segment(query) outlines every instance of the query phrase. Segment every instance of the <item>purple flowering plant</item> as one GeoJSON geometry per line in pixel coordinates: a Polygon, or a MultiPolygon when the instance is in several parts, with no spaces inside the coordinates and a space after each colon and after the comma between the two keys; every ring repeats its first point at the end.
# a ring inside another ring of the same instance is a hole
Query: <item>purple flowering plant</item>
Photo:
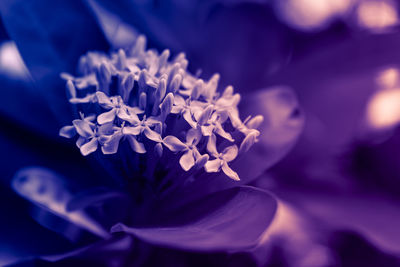
{"type": "MultiPolygon", "coordinates": [[[[109,36],[93,1],[49,3],[45,1],[24,4],[20,1],[5,1],[1,6],[3,20],[8,33],[16,43],[32,77],[34,87],[24,87],[26,97],[31,95],[41,103],[29,119],[21,113],[12,114],[16,120],[38,132],[39,138],[45,137],[54,142],[57,153],[64,153],[58,148],[69,147],[71,143],[57,137],[56,133],[63,137],[75,139],[81,155],[66,149],[64,159],[68,166],[62,176],[51,170],[41,167],[24,168],[15,174],[12,184],[14,190],[33,205],[37,222],[71,240],[76,240],[83,231],[98,242],[70,253],[54,256],[43,256],[49,254],[42,250],[38,260],[61,263],[71,257],[108,265],[116,259],[119,265],[139,264],[128,256],[141,250],[135,246],[135,240],[166,249],[202,253],[249,253],[262,243],[262,236],[272,221],[276,211],[276,199],[270,192],[247,185],[288,152],[302,130],[303,118],[299,113],[296,98],[289,88],[277,88],[240,95],[228,84],[223,90],[219,84],[219,73],[203,80],[200,72],[191,73],[185,54],[147,48],[145,36],[130,32],[130,43],[122,45],[109,36]],[[102,257],[92,258],[97,250],[103,253],[102,257]],[[19,18],[25,14],[24,24],[19,18]],[[66,231],[71,227],[79,230],[66,231]]],[[[28,107],[24,101],[17,100],[14,108],[24,110],[28,107]]]]}
{"type": "Polygon", "coordinates": [[[394,51],[400,40],[397,27],[399,10],[394,1],[361,0],[349,1],[257,1],[253,0],[171,1],[45,1],[33,2],[6,0],[0,3],[1,18],[5,29],[0,27],[0,37],[13,40],[27,67],[19,79],[2,74],[3,51],[0,45],[0,79],[5,90],[0,90],[0,148],[9,153],[1,163],[3,177],[0,181],[0,210],[4,217],[0,224],[0,263],[48,265],[209,266],[397,266],[399,249],[398,212],[398,115],[399,56],[394,51]],[[290,87],[294,89],[301,102],[301,110],[295,95],[290,87]],[[304,129],[304,113],[308,117],[304,129]]]}

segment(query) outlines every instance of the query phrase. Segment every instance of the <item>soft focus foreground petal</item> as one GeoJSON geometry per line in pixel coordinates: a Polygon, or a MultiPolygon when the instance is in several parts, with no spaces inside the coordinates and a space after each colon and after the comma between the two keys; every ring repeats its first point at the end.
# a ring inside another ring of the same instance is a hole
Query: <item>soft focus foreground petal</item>
{"type": "Polygon", "coordinates": [[[198,201],[184,205],[172,212],[171,210],[163,215],[166,217],[158,217],[156,221],[155,227],[136,228],[127,226],[123,224],[117,224],[112,229],[113,232],[125,232],[133,235],[143,240],[153,244],[192,251],[204,251],[208,252],[219,251],[240,251],[257,245],[262,234],[268,227],[274,216],[276,208],[276,201],[269,193],[252,187],[236,187],[210,195],[198,201]]]}
{"type": "Polygon", "coordinates": [[[66,206],[71,198],[71,193],[67,190],[63,184],[63,178],[51,171],[40,167],[33,167],[20,170],[14,177],[12,182],[12,186],[15,191],[40,209],[44,209],[44,212],[38,213],[36,220],[40,223],[53,230],[58,231],[57,225],[55,225],[47,218],[42,214],[47,211],[96,235],[104,238],[108,236],[108,233],[96,222],[81,211],[67,211],[66,206]]]}
{"type": "Polygon", "coordinates": [[[132,237],[126,235],[124,236],[115,236],[109,239],[95,243],[85,247],[81,248],[62,254],[49,255],[23,261],[20,261],[11,266],[19,267],[20,266],[97,266],[101,267],[118,266],[135,266],[135,260],[132,259],[132,253],[134,253],[135,243],[132,237]]]}
{"type": "MultiPolygon", "coordinates": [[[[16,0],[6,0],[0,2],[0,10],[3,21],[9,35],[15,42],[35,82],[35,88],[26,92],[27,99],[31,95],[38,96],[46,102],[57,116],[60,125],[54,125],[54,132],[57,136],[58,128],[61,124],[66,124],[71,114],[66,98],[64,81],[60,80],[59,73],[64,72],[74,73],[76,65],[80,56],[89,50],[102,50],[107,49],[108,45],[87,8],[81,1],[49,1],[43,0],[31,2],[16,0]]],[[[2,101],[7,102],[13,95],[1,97],[2,101]]],[[[43,117],[41,122],[47,121],[48,117],[43,117]]],[[[18,96],[21,92],[15,92],[18,96]]]]}
{"type": "Polygon", "coordinates": [[[70,178],[69,180],[79,181],[82,185],[86,186],[96,180],[104,182],[105,176],[93,168],[89,167],[87,162],[80,154],[79,150],[69,145],[60,143],[54,140],[50,140],[40,135],[30,131],[18,124],[13,123],[0,117],[0,151],[3,151],[4,160],[0,161],[0,170],[2,174],[0,179],[0,183],[9,185],[11,179],[16,172],[23,167],[35,165],[46,166],[50,166],[57,171],[63,173],[70,178]],[[81,175],[86,176],[85,181],[78,177],[81,175]]]}
{"type": "Polygon", "coordinates": [[[57,234],[43,227],[32,219],[27,208],[26,202],[9,188],[0,184],[0,212],[7,215],[2,217],[0,231],[1,239],[0,262],[0,266],[5,266],[20,259],[34,255],[40,255],[44,253],[59,253],[73,249],[71,242],[57,234]],[[36,241],[40,239],[40,243],[36,241]]]}
{"type": "MultiPolygon", "coordinates": [[[[29,205],[27,201],[15,193],[11,188],[11,179],[19,169],[29,166],[51,166],[54,170],[67,176],[66,183],[79,184],[81,189],[98,185],[107,181],[113,183],[97,168],[91,168],[87,161],[82,157],[77,149],[43,137],[35,133],[29,132],[26,128],[11,123],[0,117],[0,149],[3,153],[3,158],[0,162],[1,175],[0,180],[0,207],[2,216],[0,224],[1,247],[0,252],[0,266],[9,263],[13,254],[15,260],[28,256],[40,255],[54,253],[59,253],[73,249],[74,245],[69,240],[74,239],[75,233],[82,233],[81,228],[73,226],[70,222],[64,232],[72,235],[67,238],[40,225],[31,216],[36,209],[35,204],[29,205]]],[[[58,225],[60,231],[62,226],[58,225]]]]}

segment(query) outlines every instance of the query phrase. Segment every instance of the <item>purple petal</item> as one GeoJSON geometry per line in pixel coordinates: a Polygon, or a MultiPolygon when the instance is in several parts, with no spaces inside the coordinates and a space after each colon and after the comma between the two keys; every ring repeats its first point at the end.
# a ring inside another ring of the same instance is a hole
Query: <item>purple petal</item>
{"type": "Polygon", "coordinates": [[[220,159],[213,159],[215,160],[210,160],[205,164],[205,168],[207,172],[218,172],[220,170],[222,163],[220,159]]]}
{"type": "Polygon", "coordinates": [[[192,117],[192,115],[190,111],[186,109],[186,110],[183,111],[183,117],[188,124],[193,128],[197,127],[196,126],[196,121],[195,123],[192,117]]]}
{"type": "Polygon", "coordinates": [[[86,143],[87,139],[83,137],[80,136],[77,140],[76,142],[76,146],[79,148],[81,148],[82,145],[86,143]]]}
{"type": "Polygon", "coordinates": [[[131,127],[127,126],[129,127],[124,127],[122,131],[124,133],[122,134],[129,135],[134,135],[136,136],[140,134],[142,127],[140,126],[135,127],[131,127]]]}
{"type": "Polygon", "coordinates": [[[190,150],[189,150],[184,154],[182,155],[179,161],[180,165],[181,166],[183,170],[187,171],[193,167],[195,163],[195,158],[194,160],[193,152],[190,150]]]}
{"type": "Polygon", "coordinates": [[[239,181],[240,179],[237,173],[230,168],[227,163],[228,162],[224,162],[222,165],[222,171],[230,178],[236,181],[239,181]]]}
{"type": "Polygon", "coordinates": [[[111,101],[110,98],[103,92],[99,91],[95,93],[99,104],[104,108],[110,109],[111,108],[114,106],[111,101]]]}
{"type": "Polygon", "coordinates": [[[210,154],[216,157],[219,154],[216,148],[216,136],[217,135],[213,134],[208,138],[207,147],[207,149],[210,154]]]}
{"type": "Polygon", "coordinates": [[[94,133],[89,123],[84,120],[80,120],[78,119],[73,121],[73,124],[76,130],[80,136],[86,138],[90,138],[94,133]]]}
{"type": "Polygon", "coordinates": [[[162,142],[162,139],[160,134],[152,130],[148,127],[145,127],[144,131],[144,135],[149,139],[156,142],[162,142]]]}
{"type": "Polygon", "coordinates": [[[178,152],[184,150],[187,146],[177,138],[173,136],[166,136],[163,140],[164,145],[170,150],[173,152],[178,152]]]}
{"type": "Polygon", "coordinates": [[[127,135],[126,137],[132,149],[136,152],[141,154],[146,153],[146,150],[144,144],[137,141],[135,137],[130,135],[127,135]]]}
{"type": "Polygon", "coordinates": [[[97,120],[99,124],[103,124],[114,121],[114,120],[116,116],[116,108],[115,110],[114,108],[109,111],[101,114],[97,117],[97,120]]]}
{"type": "Polygon", "coordinates": [[[227,162],[229,162],[233,160],[237,157],[238,153],[238,149],[236,145],[226,147],[222,153],[223,155],[223,159],[227,162]]]}
{"type": "Polygon", "coordinates": [[[76,131],[75,127],[70,125],[68,125],[63,127],[62,127],[59,132],[59,135],[66,138],[71,138],[75,136],[77,132],[76,131]]]}
{"type": "Polygon", "coordinates": [[[139,122],[140,121],[136,113],[132,113],[132,111],[129,115],[127,112],[127,109],[123,108],[119,108],[117,114],[118,117],[123,120],[130,122],[131,124],[135,124],[139,122]]]}
{"type": "Polygon", "coordinates": [[[80,147],[80,150],[83,156],[86,156],[96,151],[98,146],[98,142],[97,138],[92,138],[91,140],[80,147]]]}
{"type": "Polygon", "coordinates": [[[105,154],[115,154],[118,150],[119,143],[123,135],[121,134],[123,133],[116,133],[102,146],[102,152],[105,154]]]}
{"type": "Polygon", "coordinates": [[[215,128],[215,132],[220,136],[232,142],[234,142],[234,140],[231,135],[224,130],[221,125],[221,124],[218,123],[215,128]]]}
{"type": "Polygon", "coordinates": [[[187,144],[196,145],[197,145],[201,138],[202,137],[201,132],[199,129],[191,129],[187,132],[186,139],[187,144]]]}
{"type": "Polygon", "coordinates": [[[211,136],[213,132],[214,128],[214,126],[212,125],[208,125],[204,126],[201,126],[201,130],[203,135],[206,136],[211,136]]]}
{"type": "Polygon", "coordinates": [[[112,228],[111,232],[125,232],[133,235],[149,243],[175,248],[194,251],[241,251],[256,246],[258,243],[261,235],[269,226],[274,216],[276,209],[276,202],[274,198],[266,192],[252,187],[238,187],[218,192],[208,196],[201,200],[181,207],[172,213],[167,213],[165,218],[159,218],[157,227],[139,228],[130,227],[123,224],[117,224],[112,228]]]}

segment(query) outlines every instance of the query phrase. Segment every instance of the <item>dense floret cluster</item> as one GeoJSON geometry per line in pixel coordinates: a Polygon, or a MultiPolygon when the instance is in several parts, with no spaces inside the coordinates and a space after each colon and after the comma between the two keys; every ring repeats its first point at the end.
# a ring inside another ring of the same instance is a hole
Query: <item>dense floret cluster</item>
{"type": "Polygon", "coordinates": [[[262,116],[249,117],[242,122],[237,107],[241,95],[234,93],[232,85],[227,87],[221,93],[217,92],[219,75],[215,74],[206,82],[187,71],[188,62],[183,53],[179,54],[169,62],[170,51],[165,49],[161,54],[152,49],[146,50],[146,38],[140,35],[131,49],[121,49],[108,55],[100,52],[90,52],[81,57],[79,64],[80,78],[63,72],[62,77],[67,81],[66,86],[70,101],[81,118],[73,120],[72,125],[64,126],[60,131],[61,136],[71,138],[77,135],[77,145],[84,156],[99,150],[104,154],[114,154],[121,150],[122,145],[130,148],[130,152],[137,153],[136,162],[128,163],[137,169],[135,173],[150,178],[161,168],[163,172],[178,166],[172,162],[175,157],[184,172],[192,173],[202,171],[210,173],[222,171],[229,177],[235,180],[240,180],[238,175],[228,164],[237,158],[238,154],[245,153],[256,141],[260,133],[257,128],[263,120],[262,116]],[[141,154],[146,154],[146,161],[140,158],[141,154]]]}

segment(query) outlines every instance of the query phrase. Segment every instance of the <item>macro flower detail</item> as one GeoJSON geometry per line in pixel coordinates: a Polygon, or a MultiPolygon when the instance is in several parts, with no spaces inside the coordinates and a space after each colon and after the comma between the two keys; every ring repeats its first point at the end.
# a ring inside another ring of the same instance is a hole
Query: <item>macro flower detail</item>
{"type": "Polygon", "coordinates": [[[128,174],[153,179],[150,175],[176,173],[175,166],[170,162],[174,161],[190,176],[200,175],[205,172],[218,172],[222,170],[232,180],[240,180],[238,174],[229,167],[229,163],[237,158],[238,154],[245,153],[256,142],[260,133],[256,128],[264,120],[262,116],[249,117],[242,123],[237,106],[240,100],[240,94],[234,94],[233,87],[228,85],[222,93],[217,93],[219,77],[216,73],[206,82],[187,71],[188,62],[183,53],[178,54],[174,59],[168,60],[170,53],[168,49],[159,54],[153,49],[145,50],[146,38],[140,35],[130,49],[121,49],[108,55],[97,52],[90,52],[80,58],[78,69],[80,78],[64,73],[60,76],[66,80],[66,87],[69,100],[81,117],[73,121],[73,126],[64,126],[60,131],[61,136],[68,138],[78,135],[77,145],[84,156],[96,152],[99,146],[103,154],[119,154],[137,168],[128,174]],[[146,154],[147,159],[138,157],[135,153],[146,154]],[[148,168],[155,168],[151,172],[148,168]],[[130,144],[127,146],[125,140],[130,144]],[[130,147],[130,151],[125,147],[130,147]]]}

